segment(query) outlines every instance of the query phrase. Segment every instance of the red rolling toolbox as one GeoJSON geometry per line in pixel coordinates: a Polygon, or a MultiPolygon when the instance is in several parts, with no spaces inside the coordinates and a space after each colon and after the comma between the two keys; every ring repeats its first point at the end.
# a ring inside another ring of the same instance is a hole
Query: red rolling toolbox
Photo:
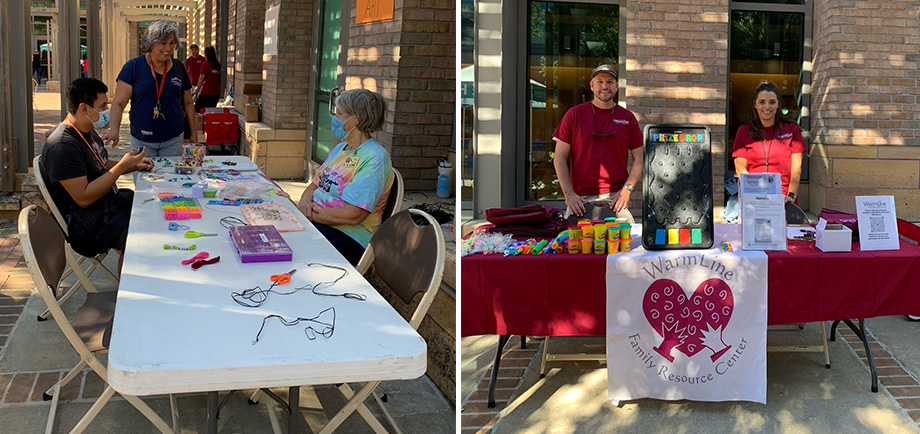
{"type": "Polygon", "coordinates": [[[215,146],[220,145],[222,149],[226,149],[227,145],[231,145],[232,148],[238,149],[239,134],[238,121],[239,123],[238,115],[232,112],[227,108],[208,108],[200,110],[203,115],[202,126],[203,131],[206,135],[206,140],[205,145],[210,146],[215,146]]]}

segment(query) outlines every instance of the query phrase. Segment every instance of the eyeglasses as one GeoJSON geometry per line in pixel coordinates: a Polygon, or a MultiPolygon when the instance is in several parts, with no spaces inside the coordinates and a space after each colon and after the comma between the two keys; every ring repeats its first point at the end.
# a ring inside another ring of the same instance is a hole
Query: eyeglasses
{"type": "MultiPolygon", "coordinates": [[[[596,109],[592,103],[592,113],[593,111],[591,131],[594,136],[603,137],[609,137],[615,135],[615,131],[607,133],[600,133],[596,132],[594,125],[596,117],[596,109]]],[[[613,112],[611,109],[611,119],[613,119],[613,112]]]]}

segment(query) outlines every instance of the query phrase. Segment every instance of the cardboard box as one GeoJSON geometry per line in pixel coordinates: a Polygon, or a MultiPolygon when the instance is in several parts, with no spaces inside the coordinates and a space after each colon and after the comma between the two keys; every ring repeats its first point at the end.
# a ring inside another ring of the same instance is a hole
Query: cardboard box
{"type": "Polygon", "coordinates": [[[838,224],[829,224],[822,217],[816,227],[816,247],[825,252],[850,252],[852,243],[852,232],[848,227],[838,224]]]}
{"type": "Polygon", "coordinates": [[[195,116],[195,125],[196,131],[200,132],[203,131],[203,115],[200,113],[196,113],[195,116]]]}
{"type": "Polygon", "coordinates": [[[245,108],[245,118],[246,122],[259,122],[259,107],[256,105],[246,105],[245,108]]]}
{"type": "Polygon", "coordinates": [[[258,104],[261,97],[261,94],[245,94],[244,93],[243,98],[244,105],[248,106],[251,105],[256,105],[258,104]]]}
{"type": "Polygon", "coordinates": [[[245,83],[242,90],[242,94],[253,95],[260,95],[262,92],[262,83],[245,83]]]}

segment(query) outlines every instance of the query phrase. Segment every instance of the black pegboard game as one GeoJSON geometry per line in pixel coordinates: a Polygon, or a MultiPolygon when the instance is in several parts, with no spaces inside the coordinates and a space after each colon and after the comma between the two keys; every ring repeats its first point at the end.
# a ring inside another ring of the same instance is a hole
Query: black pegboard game
{"type": "Polygon", "coordinates": [[[643,228],[642,244],[648,250],[685,249],[709,249],[713,243],[713,196],[710,131],[709,127],[697,125],[652,125],[645,126],[644,133],[645,142],[643,188],[644,203],[642,224],[643,228]]]}

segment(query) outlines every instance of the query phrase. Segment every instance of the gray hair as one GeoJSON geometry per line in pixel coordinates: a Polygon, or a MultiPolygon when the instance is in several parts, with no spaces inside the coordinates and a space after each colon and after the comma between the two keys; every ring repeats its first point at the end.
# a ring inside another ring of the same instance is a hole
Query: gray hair
{"type": "Polygon", "coordinates": [[[178,42],[179,28],[172,22],[164,20],[157,20],[149,25],[142,39],[142,48],[144,52],[149,52],[155,43],[164,43],[168,41],[171,35],[178,42]]]}
{"type": "Polygon", "coordinates": [[[372,133],[381,129],[385,121],[387,106],[385,99],[379,94],[365,89],[353,89],[340,93],[335,100],[335,105],[337,109],[342,111],[346,114],[355,116],[358,120],[357,127],[361,132],[372,133]]]}

